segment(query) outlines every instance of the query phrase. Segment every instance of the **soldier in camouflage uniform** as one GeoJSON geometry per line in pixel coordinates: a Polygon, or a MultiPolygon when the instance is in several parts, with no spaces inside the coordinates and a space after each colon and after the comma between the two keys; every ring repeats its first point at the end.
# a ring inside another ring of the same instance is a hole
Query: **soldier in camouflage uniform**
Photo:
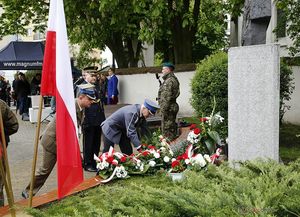
{"type": "Polygon", "coordinates": [[[169,63],[165,63],[163,64],[162,73],[163,73],[162,77],[164,81],[163,82],[160,86],[158,93],[158,101],[160,106],[160,110],[162,118],[162,123],[161,128],[163,135],[171,140],[175,139],[177,136],[177,131],[176,116],[178,112],[179,108],[178,104],[176,103],[176,99],[180,94],[179,86],[179,82],[173,71],[174,71],[175,68],[173,64],[169,63]]]}

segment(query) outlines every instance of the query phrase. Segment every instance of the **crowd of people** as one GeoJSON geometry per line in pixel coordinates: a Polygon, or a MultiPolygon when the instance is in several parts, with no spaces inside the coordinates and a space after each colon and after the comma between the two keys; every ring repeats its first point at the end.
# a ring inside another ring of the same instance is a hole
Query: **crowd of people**
{"type": "MultiPolygon", "coordinates": [[[[84,170],[90,172],[97,172],[96,163],[93,156],[102,153],[108,152],[110,148],[119,145],[121,152],[128,155],[132,154],[134,150],[139,151],[141,147],[141,139],[138,130],[146,121],[146,119],[154,115],[159,109],[162,119],[161,133],[172,140],[177,137],[177,129],[176,118],[179,108],[176,99],[180,93],[178,80],[174,74],[175,65],[168,63],[164,63],[162,69],[162,77],[164,81],[161,83],[158,93],[157,103],[148,99],[141,103],[122,107],[115,112],[106,119],[104,109],[104,105],[110,105],[117,104],[119,100],[118,82],[118,78],[115,74],[115,69],[111,68],[106,72],[99,72],[96,67],[88,67],[82,70],[82,76],[74,80],[74,91],[78,125],[79,131],[83,149],[82,156],[84,170]],[[101,142],[101,135],[103,135],[103,148],[100,150],[101,142]]],[[[43,148],[43,158],[41,167],[36,172],[33,192],[34,196],[43,185],[50,174],[56,162],[56,119],[54,113],[54,118],[50,121],[42,135],[40,142],[43,148]]],[[[37,73],[29,84],[24,74],[20,72],[16,76],[12,86],[12,92],[16,101],[16,108],[20,115],[28,112],[29,104],[28,95],[40,95],[41,74],[37,73]]],[[[23,198],[28,198],[30,183],[22,193],[23,198]]]]}

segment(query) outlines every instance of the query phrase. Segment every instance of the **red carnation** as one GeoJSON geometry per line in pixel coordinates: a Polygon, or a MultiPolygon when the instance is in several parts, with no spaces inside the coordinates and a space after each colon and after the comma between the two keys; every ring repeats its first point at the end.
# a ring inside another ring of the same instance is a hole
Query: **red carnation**
{"type": "Polygon", "coordinates": [[[200,118],[201,123],[202,122],[206,122],[208,120],[205,116],[204,118],[200,118]]]}
{"type": "Polygon", "coordinates": [[[189,159],[187,152],[186,154],[185,152],[182,156],[183,159],[189,159]]]}
{"type": "Polygon", "coordinates": [[[172,165],[172,169],[173,168],[180,165],[180,162],[178,160],[174,160],[176,161],[173,161],[171,167],[172,165]]]}
{"type": "Polygon", "coordinates": [[[197,127],[196,124],[192,124],[190,127],[190,130],[192,130],[196,128],[197,127]]]}
{"type": "Polygon", "coordinates": [[[124,157],[121,157],[120,161],[124,163],[124,161],[125,163],[127,159],[126,156],[122,156],[124,157]]]}
{"type": "Polygon", "coordinates": [[[118,161],[117,160],[113,160],[112,162],[112,166],[113,165],[117,166],[118,165],[118,161]]]}
{"type": "Polygon", "coordinates": [[[199,128],[195,128],[197,129],[194,129],[194,134],[198,135],[199,133],[200,135],[201,130],[199,128]]]}
{"type": "Polygon", "coordinates": [[[156,149],[156,147],[151,145],[150,146],[149,144],[148,149],[156,149]]]}
{"type": "Polygon", "coordinates": [[[111,164],[114,159],[114,157],[110,156],[106,159],[107,162],[111,164]]]}
{"type": "Polygon", "coordinates": [[[148,156],[150,152],[148,151],[143,151],[142,154],[144,156],[148,156]]]}

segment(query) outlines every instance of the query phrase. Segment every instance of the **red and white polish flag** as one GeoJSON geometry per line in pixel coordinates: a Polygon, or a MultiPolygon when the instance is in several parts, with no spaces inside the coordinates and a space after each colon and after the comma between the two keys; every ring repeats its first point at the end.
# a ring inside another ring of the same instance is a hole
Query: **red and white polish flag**
{"type": "Polygon", "coordinates": [[[65,18],[63,0],[50,0],[50,5],[48,27],[42,73],[41,95],[56,96],[56,131],[57,153],[57,166],[58,188],[58,198],[62,198],[75,187],[83,181],[83,173],[79,145],[77,124],[75,104],[72,79],[72,75],[68,43],[65,18]]]}

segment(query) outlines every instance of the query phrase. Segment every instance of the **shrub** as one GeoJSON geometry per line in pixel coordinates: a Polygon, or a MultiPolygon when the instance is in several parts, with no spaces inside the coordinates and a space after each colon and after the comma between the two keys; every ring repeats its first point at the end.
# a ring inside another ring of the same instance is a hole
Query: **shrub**
{"type": "Polygon", "coordinates": [[[117,181],[111,184],[103,185],[64,199],[38,209],[29,209],[28,211],[31,215],[39,217],[72,216],[118,216],[161,217],[159,216],[169,217],[216,216],[220,217],[231,216],[300,216],[300,207],[299,203],[300,197],[300,162],[299,160],[287,165],[280,164],[272,161],[266,162],[259,161],[249,162],[245,162],[240,165],[239,169],[235,169],[224,164],[219,167],[213,166],[209,166],[206,171],[197,172],[191,171],[186,172],[184,181],[180,182],[172,182],[163,174],[154,176],[134,177],[130,179],[117,181]]]}
{"type": "Polygon", "coordinates": [[[201,117],[204,115],[209,116],[213,108],[213,101],[215,96],[216,102],[216,106],[215,110],[216,112],[220,111],[220,115],[226,119],[220,133],[222,135],[227,134],[228,105],[227,101],[228,95],[228,87],[227,77],[228,73],[227,64],[228,58],[226,52],[218,52],[201,61],[197,66],[196,73],[192,80],[191,85],[192,93],[191,104],[195,110],[198,116],[201,117]]]}
{"type": "MultiPolygon", "coordinates": [[[[199,116],[205,115],[209,115],[212,109],[213,105],[212,101],[215,96],[216,100],[216,107],[215,111],[220,111],[222,116],[225,118],[224,126],[221,129],[220,135],[227,135],[228,105],[228,58],[226,52],[219,52],[212,55],[200,62],[197,66],[196,73],[192,81],[191,85],[192,93],[191,104],[199,116]]],[[[294,89],[294,84],[292,75],[293,73],[289,66],[281,60],[280,73],[280,124],[286,111],[290,109],[290,106],[286,105],[286,102],[290,100],[294,89]]]]}
{"type": "Polygon", "coordinates": [[[291,95],[293,92],[295,88],[293,80],[294,80],[293,76],[293,72],[289,66],[285,63],[282,61],[281,60],[280,71],[280,123],[281,125],[282,121],[284,115],[286,111],[290,109],[291,106],[290,106],[285,103],[291,99],[291,95]]]}

